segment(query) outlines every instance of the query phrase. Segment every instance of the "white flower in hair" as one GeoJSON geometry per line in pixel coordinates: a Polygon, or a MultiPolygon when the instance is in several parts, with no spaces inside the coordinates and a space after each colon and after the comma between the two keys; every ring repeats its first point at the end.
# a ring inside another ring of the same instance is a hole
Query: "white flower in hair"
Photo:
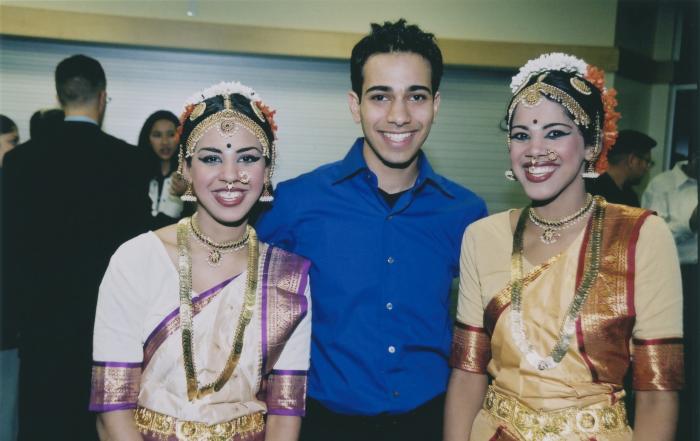
{"type": "Polygon", "coordinates": [[[512,79],[510,87],[513,94],[533,75],[552,70],[559,70],[567,72],[576,73],[582,77],[586,75],[587,69],[587,63],[581,59],[574,56],[563,53],[548,53],[540,56],[527,62],[512,79]]]}
{"type": "Polygon", "coordinates": [[[214,96],[237,94],[243,95],[251,101],[263,101],[253,89],[238,82],[221,82],[209,87],[200,92],[193,95],[185,101],[185,107],[192,104],[196,104],[214,96]]]}

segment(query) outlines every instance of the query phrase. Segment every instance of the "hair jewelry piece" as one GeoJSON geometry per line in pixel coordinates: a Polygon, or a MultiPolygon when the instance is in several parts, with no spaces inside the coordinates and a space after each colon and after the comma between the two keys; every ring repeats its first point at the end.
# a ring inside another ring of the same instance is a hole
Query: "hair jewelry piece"
{"type": "Polygon", "coordinates": [[[557,70],[567,72],[574,73],[583,77],[587,71],[587,63],[582,59],[563,53],[548,53],[531,60],[519,69],[519,73],[513,77],[510,85],[511,91],[514,95],[524,84],[526,84],[532,76],[548,71],[555,71],[557,70]]]}
{"type": "Polygon", "coordinates": [[[220,135],[225,138],[228,137],[233,137],[238,131],[238,126],[234,119],[223,119],[217,127],[217,129],[220,135]]]}
{"type": "Polygon", "coordinates": [[[584,95],[589,95],[593,92],[591,90],[586,83],[579,78],[577,77],[571,77],[570,79],[570,83],[574,89],[575,89],[580,93],[584,95]]]}
{"type": "Polygon", "coordinates": [[[189,116],[190,121],[194,121],[202,115],[206,109],[206,103],[202,102],[201,102],[195,106],[189,116]]]}
{"type": "MultiPolygon", "coordinates": [[[[585,170],[582,174],[583,178],[593,179],[597,178],[599,174],[596,170],[596,163],[598,159],[601,155],[601,141],[602,137],[599,120],[600,119],[598,115],[596,115],[595,124],[595,143],[592,149],[591,156],[591,160],[587,162],[585,170]]],[[[607,164],[607,157],[606,162],[607,164]]]]}
{"type": "Polygon", "coordinates": [[[563,106],[573,115],[575,124],[588,127],[591,121],[589,117],[577,101],[568,94],[557,87],[538,81],[520,91],[513,100],[508,110],[508,124],[510,125],[514,111],[518,104],[522,103],[528,107],[533,107],[539,104],[545,95],[555,100],[563,106]]]}

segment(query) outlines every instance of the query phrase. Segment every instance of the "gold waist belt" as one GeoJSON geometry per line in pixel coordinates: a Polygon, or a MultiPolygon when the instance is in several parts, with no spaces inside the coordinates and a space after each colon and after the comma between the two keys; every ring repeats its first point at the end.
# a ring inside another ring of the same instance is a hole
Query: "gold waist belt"
{"type": "Polygon", "coordinates": [[[185,441],[218,440],[228,440],[237,435],[242,436],[262,432],[264,428],[264,418],[262,412],[242,416],[226,422],[209,425],[205,423],[179,420],[174,417],[156,412],[146,408],[138,407],[134,416],[137,428],[142,432],[150,432],[160,438],[166,439],[174,435],[179,440],[185,441]]]}
{"type": "Polygon", "coordinates": [[[510,424],[525,441],[557,441],[574,434],[591,436],[597,434],[628,430],[626,413],[624,403],[620,401],[613,405],[607,405],[603,407],[568,408],[554,411],[539,411],[532,409],[515,399],[497,392],[490,385],[484,401],[483,408],[491,415],[510,424]]]}

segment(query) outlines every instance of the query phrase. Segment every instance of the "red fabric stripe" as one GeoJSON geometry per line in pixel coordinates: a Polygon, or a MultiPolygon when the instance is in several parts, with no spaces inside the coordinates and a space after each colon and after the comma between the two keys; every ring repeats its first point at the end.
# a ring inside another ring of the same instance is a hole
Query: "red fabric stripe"
{"type": "Polygon", "coordinates": [[[627,258],[628,266],[626,274],[627,280],[627,298],[628,314],[635,317],[636,313],[634,303],[634,288],[635,268],[636,246],[639,237],[639,233],[642,225],[648,216],[652,214],[652,212],[647,210],[638,218],[628,241],[627,258]]]}
{"type": "Polygon", "coordinates": [[[668,338],[648,339],[633,339],[633,344],[640,346],[656,345],[671,344],[683,344],[683,338],[677,337],[672,338],[668,338]]]}
{"type": "Polygon", "coordinates": [[[481,333],[486,333],[486,331],[484,328],[470,325],[462,323],[458,321],[455,321],[455,326],[466,330],[481,333]]]}

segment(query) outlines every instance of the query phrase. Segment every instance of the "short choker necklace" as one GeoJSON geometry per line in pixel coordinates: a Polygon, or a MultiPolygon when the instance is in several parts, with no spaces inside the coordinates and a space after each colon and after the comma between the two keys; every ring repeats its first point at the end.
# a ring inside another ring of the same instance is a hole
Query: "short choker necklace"
{"type": "Polygon", "coordinates": [[[595,204],[594,199],[591,194],[587,194],[586,201],[582,207],[574,213],[568,216],[555,220],[548,220],[541,217],[536,214],[532,206],[527,209],[528,216],[531,222],[543,230],[539,240],[546,244],[553,244],[562,236],[557,232],[569,228],[577,223],[588,214],[595,204]]]}
{"type": "Polygon", "coordinates": [[[241,250],[241,249],[247,245],[250,237],[251,228],[248,224],[244,234],[241,239],[233,241],[228,241],[219,243],[214,241],[202,232],[199,227],[197,221],[197,214],[195,213],[191,218],[191,222],[188,222],[190,231],[193,237],[202,245],[209,249],[209,252],[207,258],[207,262],[210,266],[215,267],[220,266],[222,255],[241,250]]]}

